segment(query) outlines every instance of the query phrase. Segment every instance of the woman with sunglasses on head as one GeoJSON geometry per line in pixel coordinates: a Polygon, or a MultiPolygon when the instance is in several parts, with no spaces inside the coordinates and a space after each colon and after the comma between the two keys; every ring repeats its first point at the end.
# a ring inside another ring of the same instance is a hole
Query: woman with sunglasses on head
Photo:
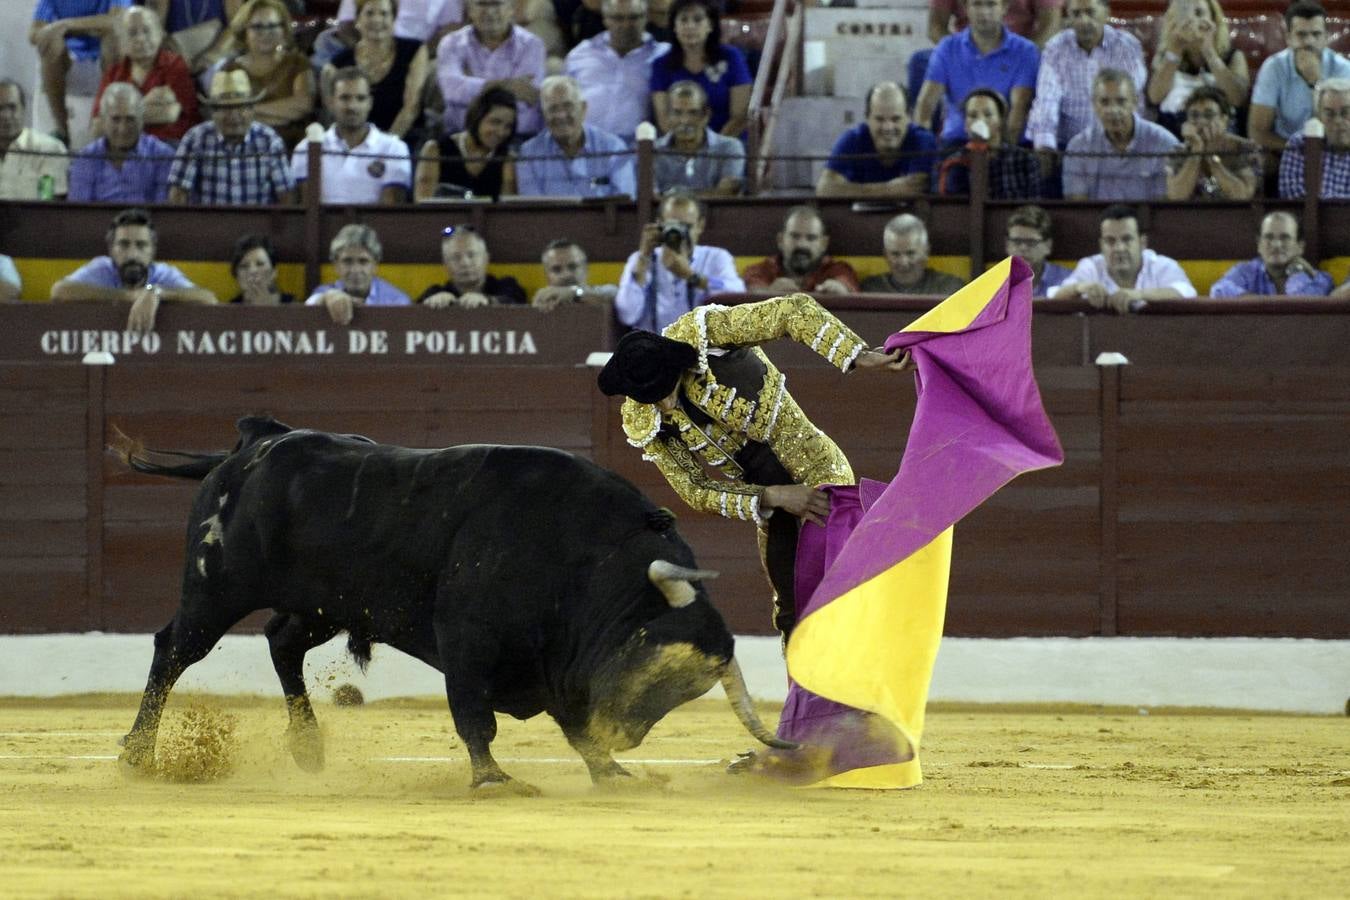
{"type": "Polygon", "coordinates": [[[675,82],[692,80],[704,89],[711,114],[708,127],[721,135],[739,138],[747,127],[749,98],[753,80],[743,54],[737,47],[721,44],[720,10],[714,0],[674,0],[669,13],[676,39],[668,53],[653,61],[650,85],[652,106],[658,127],[664,134],[671,128],[669,89],[675,82]]]}
{"type": "Polygon", "coordinates": [[[440,196],[490,197],[495,201],[499,196],[516,194],[516,170],[508,148],[515,133],[516,102],[513,94],[501,87],[489,87],[478,95],[467,110],[465,130],[423,143],[414,179],[414,198],[418,202],[440,196]]]}
{"type": "Polygon", "coordinates": [[[458,307],[471,308],[492,305],[507,305],[524,304],[528,301],[521,285],[512,277],[498,277],[488,273],[489,256],[485,240],[472,226],[460,224],[445,228],[442,233],[441,250],[442,260],[449,278],[446,282],[429,286],[416,301],[432,308],[458,307]]]}

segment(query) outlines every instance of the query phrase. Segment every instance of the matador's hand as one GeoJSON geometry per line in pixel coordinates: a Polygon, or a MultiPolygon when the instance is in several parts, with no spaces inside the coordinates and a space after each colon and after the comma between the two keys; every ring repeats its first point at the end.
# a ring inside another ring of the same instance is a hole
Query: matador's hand
{"type": "Polygon", "coordinates": [[[761,497],[761,506],[779,509],[805,520],[823,526],[829,513],[830,503],[828,494],[812,486],[793,484],[766,487],[761,497]]]}
{"type": "Polygon", "coordinates": [[[899,372],[912,371],[916,368],[909,351],[902,351],[898,348],[888,353],[876,350],[866,350],[860,353],[854,362],[854,368],[865,370],[870,369],[882,369],[899,372]]]}

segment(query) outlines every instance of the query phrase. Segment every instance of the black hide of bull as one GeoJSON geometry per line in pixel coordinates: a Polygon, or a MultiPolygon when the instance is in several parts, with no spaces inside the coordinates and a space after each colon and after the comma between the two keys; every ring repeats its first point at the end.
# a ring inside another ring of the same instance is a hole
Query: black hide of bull
{"type": "Polygon", "coordinates": [[[139,471],[203,479],[189,519],[181,608],[155,639],[155,655],[139,714],[123,745],[122,762],[136,768],[151,766],[162,705],[182,670],[203,657],[233,624],[257,609],[276,611],[265,630],[290,711],[289,745],[300,765],[322,766],[322,746],[301,673],[305,652],[345,630],[357,659],[368,660],[371,642],[386,643],[443,671],[453,721],[471,756],[474,786],[510,781],[490,755],[497,710],[523,719],[547,711],[598,779],[624,773],[609,752],[636,746],[656,721],[733,670],[733,639],[699,581],[680,581],[687,605],[677,606],[648,574],[654,559],[693,569],[694,557],[673,526],[673,518],[619,476],[563,451],[536,447],[469,445],[440,450],[418,450],[374,444],[364,438],[292,429],[268,418],[240,419],[240,439],[232,453],[177,454],[177,465],[155,463],[152,450],[126,454],[139,471]]]}

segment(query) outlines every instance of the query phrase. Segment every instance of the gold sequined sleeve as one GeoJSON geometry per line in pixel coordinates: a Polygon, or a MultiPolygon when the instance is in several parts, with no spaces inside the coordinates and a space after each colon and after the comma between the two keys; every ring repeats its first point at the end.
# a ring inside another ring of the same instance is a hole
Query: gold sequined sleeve
{"type": "Polygon", "coordinates": [[[795,293],[773,299],[730,307],[712,305],[700,307],[686,314],[666,329],[665,336],[690,343],[700,352],[700,371],[706,369],[707,347],[747,346],[787,337],[807,346],[842,371],[848,371],[855,359],[867,347],[861,338],[807,294],[795,293]]]}
{"type": "Polygon", "coordinates": [[[643,448],[644,459],[653,462],[679,496],[693,509],[730,518],[754,521],[758,524],[764,524],[759,507],[763,487],[735,480],[716,479],[709,475],[689,449],[680,440],[657,437],[643,448]]]}

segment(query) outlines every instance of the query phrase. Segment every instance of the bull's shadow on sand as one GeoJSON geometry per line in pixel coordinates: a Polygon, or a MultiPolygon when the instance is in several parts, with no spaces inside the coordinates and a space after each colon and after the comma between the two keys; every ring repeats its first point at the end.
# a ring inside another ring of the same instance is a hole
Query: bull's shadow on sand
{"type": "Polygon", "coordinates": [[[188,518],[181,602],[175,617],[154,637],[154,656],[138,713],[119,760],[128,770],[153,771],[160,718],[171,689],[186,668],[203,658],[231,626],[255,610],[274,611],[264,630],[289,715],[286,743],[297,765],[312,771],[324,766],[324,743],[303,677],[305,653],[344,631],[357,662],[368,663],[373,643],[387,644],[443,672],[453,724],[469,755],[473,788],[532,793],[535,789],[506,775],[490,752],[499,712],[522,719],[548,712],[598,783],[630,775],[611,754],[636,747],[666,713],[721,683],[745,728],[770,748],[795,748],[773,736],[756,716],[733,652],[734,640],[705,590],[714,573],[699,569],[669,510],[657,507],[626,480],[577,456],[551,448],[487,445],[420,450],[378,444],[363,437],[292,428],[266,416],[241,418],[233,450],[204,453],[152,450],[119,434],[113,449],[134,471],[201,481],[188,518]]]}

